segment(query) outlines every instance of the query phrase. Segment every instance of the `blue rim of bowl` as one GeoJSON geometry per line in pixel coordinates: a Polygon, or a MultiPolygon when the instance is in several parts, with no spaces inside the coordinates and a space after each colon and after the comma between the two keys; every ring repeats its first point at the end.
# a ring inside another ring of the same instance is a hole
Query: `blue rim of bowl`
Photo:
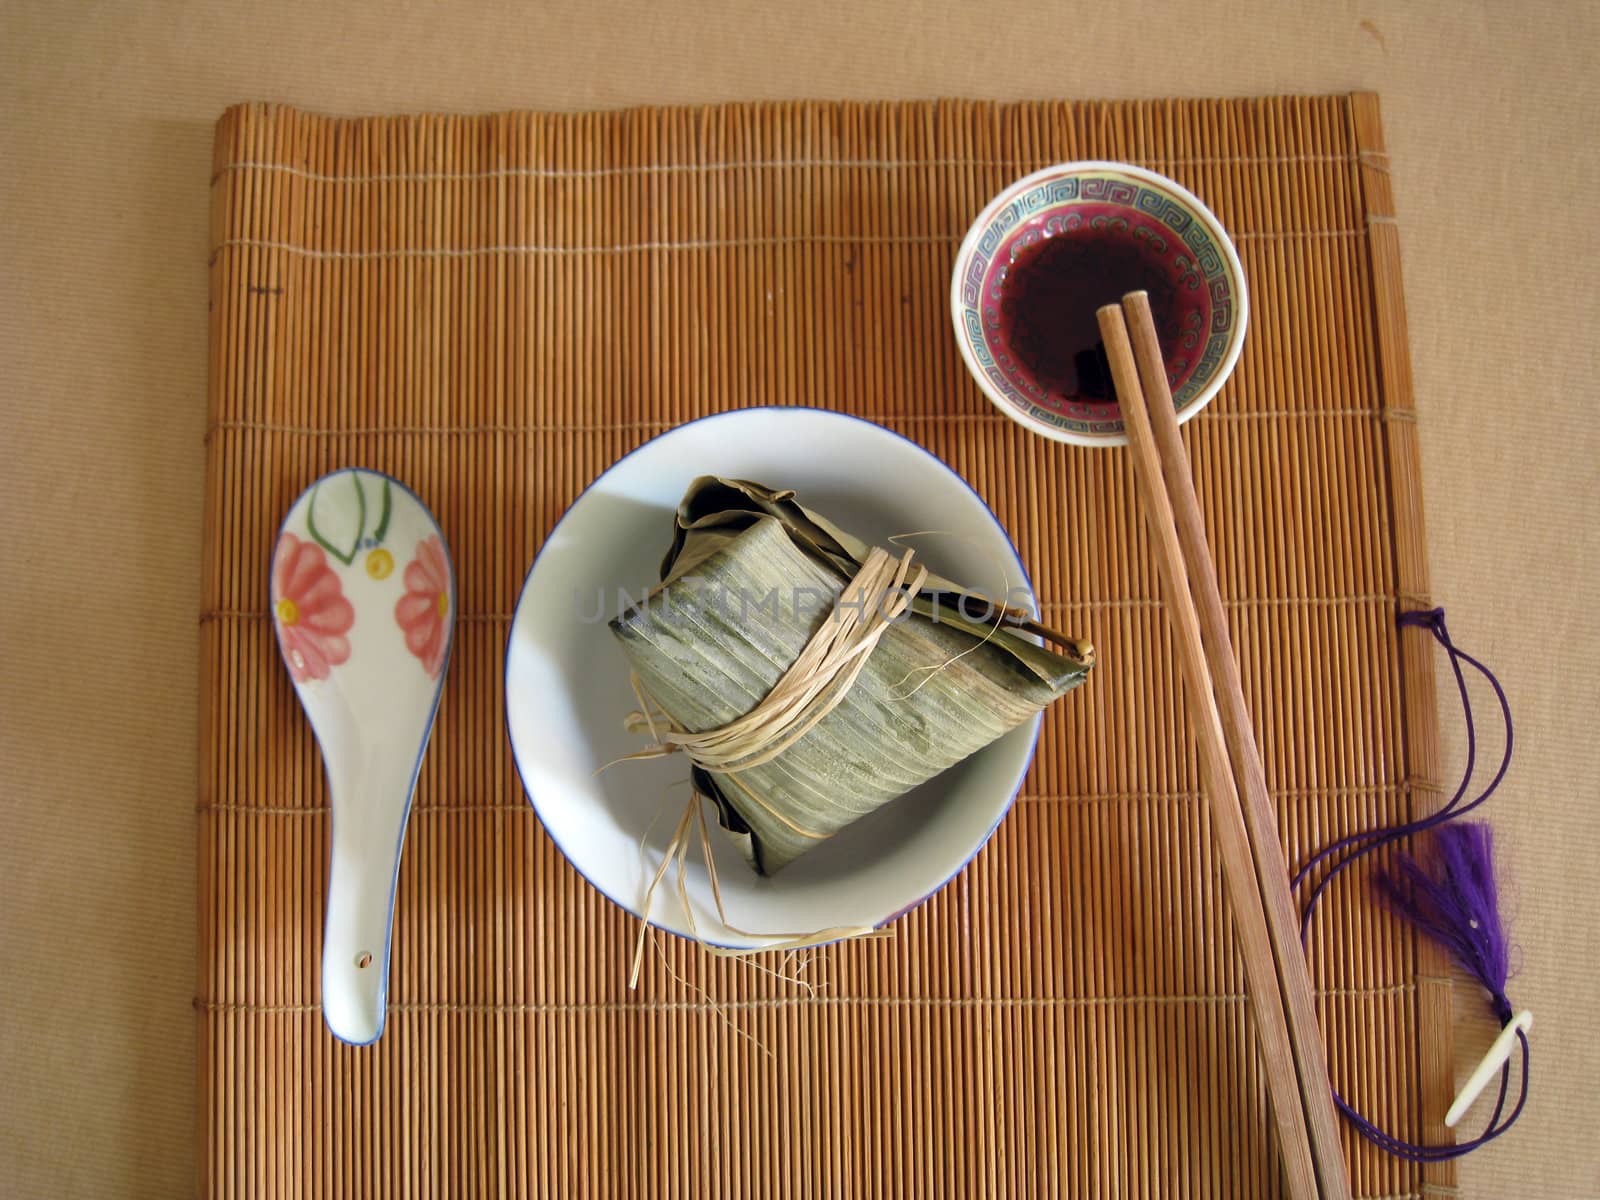
{"type": "Polygon", "coordinates": [[[1028,190],[1050,180],[1091,171],[1115,171],[1162,187],[1193,208],[1201,223],[1207,225],[1222,252],[1227,269],[1237,283],[1238,329],[1213,379],[1176,417],[1180,425],[1198,414],[1215,398],[1234,370],[1241,355],[1249,321],[1249,296],[1244,271],[1233,240],[1215,214],[1198,196],[1169,177],[1133,164],[1111,160],[1084,160],[1054,164],[1013,181],[991,199],[972,222],[959,247],[951,270],[950,311],[953,332],[964,365],[984,396],[1005,415],[1030,430],[1055,441],[1090,447],[1127,445],[1126,433],[1087,434],[1050,425],[1018,409],[1011,401],[996,392],[973,353],[961,317],[966,306],[960,295],[965,265],[985,231],[1002,209],[1028,190]]]}
{"type": "MultiPolygon", "coordinates": [[[[452,616],[448,640],[427,721],[426,731],[411,771],[409,787],[394,854],[394,869],[389,884],[388,911],[378,992],[379,1026],[371,1039],[357,1042],[346,1039],[328,1024],[325,1004],[321,1006],[325,1025],[335,1038],[353,1047],[371,1046],[382,1036],[387,1024],[387,993],[392,946],[395,899],[403,849],[421,766],[431,740],[446,678],[453,655],[458,608],[457,582],[453,556],[448,551],[449,544],[434,512],[413,489],[391,474],[365,467],[346,466],[320,475],[297,494],[280,523],[269,562],[268,583],[269,608],[278,553],[290,519],[302,500],[327,479],[350,472],[359,472],[386,480],[412,498],[433,526],[446,550],[446,559],[450,574],[450,599],[452,616]]],[[[337,812],[333,805],[330,779],[329,810],[329,844],[333,844],[337,812]]],[[[322,738],[315,722],[302,704],[302,710],[322,755],[322,738]]],[[[325,913],[323,943],[326,948],[331,910],[325,913]]],[[[283,656],[274,618],[274,642],[278,645],[280,662],[283,656]]],[[[332,867],[330,859],[324,887],[331,885],[332,867]]],[[[291,684],[298,696],[298,685],[290,674],[291,684]]],[[[327,774],[326,754],[323,773],[327,774]]]]}
{"type": "MultiPolygon", "coordinates": [[[[525,576],[508,633],[503,666],[503,684],[506,732],[523,791],[546,833],[570,866],[594,889],[631,916],[663,932],[718,949],[759,952],[763,947],[692,936],[656,923],[608,891],[587,874],[568,851],[545,820],[527,780],[516,741],[511,730],[511,654],[529,584],[547,546],[586,495],[619,466],[654,443],[693,425],[753,413],[800,413],[847,419],[908,443],[961,483],[987,514],[1001,534],[1028,593],[1030,614],[1037,620],[1039,612],[1031,578],[1008,531],[986,501],[959,472],[921,444],[892,429],[853,414],[803,405],[759,405],[713,413],[686,421],[647,440],[608,466],[584,487],[544,538],[525,576]]],[[[1032,735],[1022,769],[1010,786],[1008,795],[990,826],[961,863],[927,893],[872,925],[874,929],[883,929],[925,904],[958,877],[984,848],[1012,808],[1033,764],[1042,730],[1043,712],[1032,717],[1032,735]]]]}

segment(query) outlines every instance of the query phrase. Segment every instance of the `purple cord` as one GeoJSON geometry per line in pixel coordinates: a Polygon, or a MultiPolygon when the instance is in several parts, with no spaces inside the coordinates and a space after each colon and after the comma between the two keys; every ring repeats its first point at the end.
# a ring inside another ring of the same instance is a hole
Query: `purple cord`
{"type": "MultiPolygon", "coordinates": [[[[1494,792],[1508,771],[1513,745],[1513,727],[1508,701],[1496,677],[1479,661],[1455,647],[1449,636],[1442,608],[1400,614],[1397,624],[1425,628],[1448,653],[1463,707],[1467,738],[1467,761],[1461,783],[1447,804],[1429,816],[1342,837],[1317,852],[1295,875],[1291,887],[1297,889],[1312,871],[1332,856],[1350,850],[1332,866],[1307,897],[1302,913],[1301,936],[1304,945],[1314,910],[1330,882],[1360,859],[1403,838],[1435,829],[1442,853],[1481,864],[1484,879],[1474,881],[1472,900],[1493,907],[1492,851],[1487,833],[1468,826],[1446,832],[1442,827],[1480,806],[1494,792]],[[1476,766],[1476,730],[1462,663],[1471,666],[1491,684],[1505,725],[1505,746],[1500,766],[1486,787],[1469,802],[1462,805],[1476,766]]],[[[1458,958],[1490,995],[1493,1010],[1504,1028],[1513,1010],[1505,993],[1506,968],[1503,941],[1498,926],[1478,937],[1478,922],[1471,923],[1472,940],[1447,937],[1464,922],[1450,920],[1453,899],[1430,887],[1430,881],[1414,862],[1406,860],[1398,876],[1380,880],[1391,907],[1436,936],[1443,934],[1458,958]]],[[[1526,1103],[1531,1052],[1525,1033],[1517,1032],[1521,1050],[1520,1091],[1513,1111],[1502,1121],[1510,1084],[1511,1062],[1502,1067],[1498,1101],[1483,1134],[1455,1145],[1427,1146],[1411,1143],[1377,1128],[1333,1090],[1334,1103],[1357,1130],[1371,1142],[1397,1157],[1424,1164],[1458,1158],[1500,1136],[1517,1121],[1526,1103]]]]}

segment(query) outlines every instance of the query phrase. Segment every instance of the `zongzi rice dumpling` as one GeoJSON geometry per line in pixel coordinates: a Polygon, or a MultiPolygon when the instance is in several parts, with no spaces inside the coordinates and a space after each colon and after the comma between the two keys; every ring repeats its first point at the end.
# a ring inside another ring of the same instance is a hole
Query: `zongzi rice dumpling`
{"type": "Polygon", "coordinates": [[[792,494],[749,482],[707,476],[693,482],[680,504],[658,586],[612,622],[658,739],[689,751],[695,788],[715,803],[721,822],[756,871],[770,875],[855,821],[989,744],[1081,682],[1094,661],[1092,648],[1038,627],[1022,612],[986,604],[976,613],[969,592],[914,565],[909,554],[875,550],[795,502],[792,494]],[[1060,645],[1047,650],[1021,634],[1042,632],[1060,645]]]}

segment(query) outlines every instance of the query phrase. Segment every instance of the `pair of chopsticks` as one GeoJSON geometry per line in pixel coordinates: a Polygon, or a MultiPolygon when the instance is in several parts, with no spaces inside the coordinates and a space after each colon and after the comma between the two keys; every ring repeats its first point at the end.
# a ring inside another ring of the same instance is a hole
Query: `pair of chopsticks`
{"type": "Polygon", "coordinates": [[[1297,1199],[1349,1200],[1351,1192],[1339,1144],[1338,1126],[1306,962],[1302,949],[1283,854],[1222,605],[1215,571],[1146,293],[1141,290],[1097,311],[1132,456],[1139,498],[1152,533],[1192,721],[1196,728],[1202,774],[1242,949],[1289,1194],[1297,1199]]]}

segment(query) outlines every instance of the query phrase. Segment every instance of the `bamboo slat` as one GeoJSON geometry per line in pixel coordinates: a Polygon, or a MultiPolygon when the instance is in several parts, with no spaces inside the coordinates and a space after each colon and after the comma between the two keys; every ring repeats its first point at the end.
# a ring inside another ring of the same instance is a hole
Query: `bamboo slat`
{"type": "MultiPolygon", "coordinates": [[[[986,199],[1015,176],[1064,158],[1122,158],[1167,173],[1202,196],[1236,237],[1252,293],[1252,328],[1236,375],[1212,407],[1183,430],[1288,862],[1323,841],[1439,802],[1432,659],[1393,623],[1428,592],[1398,247],[1376,100],[1359,96],[1122,103],[779,104],[603,113],[336,119],[251,104],[219,120],[214,161],[198,867],[201,1190],[205,1196],[1071,1196],[1270,1197],[1282,1188],[1238,954],[1150,552],[1125,455],[1045,443],[993,412],[964,373],[948,328],[948,273],[961,233],[986,199]],[[756,403],[822,405],[875,419],[937,452],[981,492],[1019,543],[1049,623],[1083,632],[1101,656],[1094,681],[1050,712],[1025,792],[984,853],[888,940],[826,947],[807,965],[815,994],[662,937],[638,993],[625,987],[633,926],[568,867],[525,802],[504,734],[502,659],[511,610],[539,541],[590,479],[644,439],[695,416],[756,403]],[[342,464],[390,471],[411,483],[437,513],[459,566],[458,642],[400,869],[388,1030],[369,1050],[339,1045],[322,1027],[317,994],[329,815],[320,761],[273,647],[265,577],[277,519],[309,480],[342,464]]],[[[1313,930],[1309,959],[1336,1086],[1369,1117],[1407,1138],[1436,1137],[1450,1088],[1449,995],[1439,963],[1371,905],[1358,879],[1332,893],[1313,930]]],[[[1357,1197],[1423,1196],[1454,1180],[1384,1156],[1344,1131],[1344,1150],[1357,1197]]]]}

